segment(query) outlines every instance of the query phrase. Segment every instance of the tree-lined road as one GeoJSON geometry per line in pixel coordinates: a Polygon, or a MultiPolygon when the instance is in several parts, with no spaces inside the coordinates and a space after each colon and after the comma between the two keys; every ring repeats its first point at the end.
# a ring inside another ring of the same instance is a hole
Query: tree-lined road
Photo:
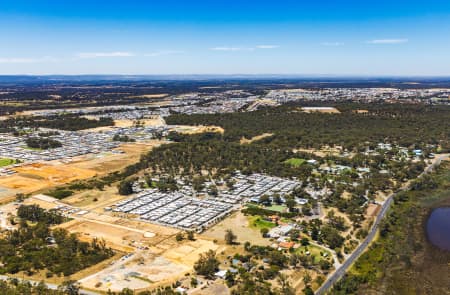
{"type": "MultiPolygon", "coordinates": [[[[350,267],[359,256],[366,250],[368,246],[373,240],[378,230],[381,221],[387,212],[392,202],[394,197],[400,192],[408,190],[410,182],[408,182],[401,188],[396,192],[390,195],[383,205],[370,231],[367,236],[364,240],[356,249],[336,271],[332,273],[322,285],[314,294],[319,295],[326,294],[327,291],[332,288],[333,285],[343,277],[350,267]]],[[[439,166],[442,161],[443,160],[449,157],[449,154],[443,154],[435,158],[432,164],[425,168],[424,172],[417,177],[420,177],[424,174],[432,172],[435,167],[439,166]]]]}

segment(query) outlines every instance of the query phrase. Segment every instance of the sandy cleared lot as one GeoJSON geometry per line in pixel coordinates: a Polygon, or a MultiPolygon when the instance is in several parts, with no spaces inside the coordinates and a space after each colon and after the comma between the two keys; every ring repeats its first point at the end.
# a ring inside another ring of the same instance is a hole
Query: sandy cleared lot
{"type": "MultiPolygon", "coordinates": [[[[165,125],[165,121],[159,116],[155,116],[154,118],[144,119],[139,119],[139,122],[145,126],[160,126],[165,125]]],[[[136,120],[115,120],[115,126],[118,127],[129,127],[133,126],[136,120]]]]}
{"type": "Polygon", "coordinates": [[[230,294],[230,292],[228,288],[226,287],[224,282],[216,282],[212,284],[207,286],[205,289],[199,290],[192,293],[194,295],[226,295],[230,294]]]}
{"type": "Polygon", "coordinates": [[[14,203],[9,203],[4,205],[0,206],[0,229],[9,229],[9,230],[13,229],[18,226],[16,225],[12,225],[10,222],[9,217],[12,215],[16,215],[16,210],[17,212],[18,205],[14,203]]]}
{"type": "Polygon", "coordinates": [[[84,179],[92,177],[96,175],[97,172],[86,169],[82,169],[73,167],[69,167],[65,165],[37,164],[32,164],[19,167],[14,169],[19,174],[0,179],[0,183],[4,186],[19,190],[26,192],[31,192],[46,187],[58,185],[80,179],[84,179]]]}
{"type": "Polygon", "coordinates": [[[58,205],[61,204],[59,201],[52,197],[46,195],[40,194],[38,194],[24,200],[23,203],[25,205],[37,205],[44,209],[49,210],[54,208],[58,205]]]}
{"type": "Polygon", "coordinates": [[[244,137],[241,138],[240,143],[243,144],[248,144],[253,142],[256,141],[263,139],[267,137],[269,137],[273,135],[273,133],[263,133],[263,134],[256,136],[255,136],[250,139],[248,139],[244,137]]]}
{"type": "Polygon", "coordinates": [[[168,94],[167,94],[163,93],[165,94],[147,94],[134,96],[130,96],[130,98],[147,98],[152,99],[159,98],[163,98],[168,96],[168,94]]]}
{"type": "Polygon", "coordinates": [[[137,248],[150,247],[176,234],[178,230],[148,223],[102,214],[94,212],[90,212],[81,216],[71,216],[76,219],[59,226],[73,233],[78,233],[82,240],[90,241],[94,238],[103,238],[111,248],[125,252],[132,252],[137,248]]]}
{"type": "Polygon", "coordinates": [[[377,215],[381,207],[380,205],[376,204],[369,204],[367,208],[366,215],[369,217],[373,217],[377,215]]]}
{"type": "Polygon", "coordinates": [[[69,167],[92,170],[99,174],[105,174],[122,169],[131,164],[138,162],[142,154],[151,150],[151,149],[167,142],[159,140],[154,140],[144,143],[133,143],[123,144],[117,149],[125,152],[121,154],[105,153],[94,155],[88,155],[75,158],[73,162],[66,165],[69,167]]]}
{"type": "Polygon", "coordinates": [[[129,257],[124,257],[114,263],[102,271],[86,277],[80,280],[83,286],[90,289],[102,291],[112,290],[113,291],[120,291],[125,288],[136,290],[140,290],[155,287],[161,284],[169,283],[184,275],[183,274],[190,269],[182,264],[176,264],[168,260],[161,256],[155,255],[149,252],[140,251],[129,257]]]}
{"type": "Polygon", "coordinates": [[[243,244],[247,241],[253,244],[260,245],[270,245],[269,239],[264,239],[259,231],[254,229],[250,228],[248,218],[243,214],[239,210],[222,221],[200,235],[210,239],[215,239],[223,242],[226,230],[231,229],[233,233],[237,235],[237,241],[243,244]]]}
{"type": "Polygon", "coordinates": [[[26,165],[13,169],[18,173],[10,176],[0,177],[0,197],[4,197],[0,201],[3,201],[12,197],[17,193],[30,193],[66,183],[76,180],[85,179],[95,176],[97,173],[91,170],[67,166],[68,165],[50,164],[38,164],[34,164],[26,165]]]}
{"type": "Polygon", "coordinates": [[[56,185],[65,183],[70,182],[74,180],[83,179],[89,178],[95,176],[96,172],[91,170],[73,167],[69,167],[66,165],[52,165],[36,163],[33,164],[22,166],[14,169],[19,175],[40,180],[47,181],[51,183],[56,185]]]}
{"type": "Polygon", "coordinates": [[[193,241],[186,241],[180,244],[175,241],[171,240],[165,242],[158,245],[157,244],[157,248],[165,250],[162,254],[164,257],[174,262],[181,263],[188,266],[193,267],[194,263],[198,260],[199,255],[206,252],[211,249],[217,251],[219,248],[219,246],[209,240],[200,239],[200,238],[193,241]]]}
{"type": "Polygon", "coordinates": [[[220,250],[218,246],[210,241],[199,239],[195,241],[190,241],[176,242],[173,237],[151,247],[149,250],[139,250],[121,259],[100,272],[86,277],[81,280],[83,286],[90,289],[105,291],[109,289],[113,291],[118,291],[124,288],[137,289],[153,289],[159,286],[170,284],[179,279],[183,278],[186,273],[192,272],[194,263],[198,258],[200,254],[210,250],[220,250]]]}
{"type": "MultiPolygon", "coordinates": [[[[125,120],[127,119],[119,120],[114,120],[114,126],[105,126],[88,129],[82,130],[82,132],[99,132],[112,130],[117,127],[130,127],[134,126],[136,121],[139,121],[142,125],[147,126],[159,126],[166,125],[165,121],[164,120],[161,116],[154,116],[153,118],[134,120],[125,120]]],[[[96,117],[87,115],[83,116],[88,119],[96,119],[96,117]]]]}
{"type": "MultiPolygon", "coordinates": [[[[125,252],[131,252],[139,248],[148,247],[153,246],[175,235],[178,230],[144,222],[109,215],[87,210],[84,210],[83,214],[74,213],[69,216],[73,219],[56,227],[64,228],[73,233],[78,233],[81,240],[89,241],[95,238],[105,239],[108,245],[113,248],[125,252]]],[[[36,204],[45,209],[51,209],[65,204],[61,201],[54,198],[43,195],[34,195],[23,202],[28,205],[32,204],[36,204]]]]}
{"type": "Polygon", "coordinates": [[[318,112],[321,113],[331,113],[329,114],[335,113],[339,113],[341,112],[337,109],[333,107],[303,107],[302,110],[303,112],[310,113],[318,112]]]}
{"type": "Polygon", "coordinates": [[[102,223],[93,221],[83,220],[74,220],[59,226],[73,233],[78,233],[81,240],[90,241],[94,238],[104,239],[109,247],[126,252],[132,252],[134,248],[131,241],[138,241],[137,243],[151,242],[149,240],[144,238],[144,231],[128,229],[124,227],[116,226],[113,224],[102,223]]]}
{"type": "Polygon", "coordinates": [[[0,203],[5,203],[11,201],[17,193],[20,193],[20,190],[8,188],[3,186],[0,186],[0,203]]]}
{"type": "Polygon", "coordinates": [[[85,210],[90,210],[94,211],[98,213],[104,213],[104,208],[112,205],[127,197],[118,194],[116,186],[109,186],[101,190],[94,189],[80,192],[73,195],[64,199],[63,202],[67,204],[81,208],[85,210]]]}
{"type": "Polygon", "coordinates": [[[173,131],[185,134],[194,134],[208,132],[216,132],[223,133],[224,131],[223,127],[217,126],[196,126],[180,125],[172,129],[173,131]]]}
{"type": "Polygon", "coordinates": [[[63,163],[59,161],[53,161],[46,163],[36,163],[14,168],[17,173],[13,175],[0,177],[0,203],[9,201],[18,193],[31,193],[68,183],[77,180],[87,179],[97,175],[101,175],[122,169],[131,164],[138,162],[141,154],[149,151],[154,147],[168,142],[165,141],[153,140],[145,143],[129,143],[121,145],[118,149],[124,152],[120,154],[110,152],[99,154],[92,154],[76,157],[69,163],[63,163]]]}

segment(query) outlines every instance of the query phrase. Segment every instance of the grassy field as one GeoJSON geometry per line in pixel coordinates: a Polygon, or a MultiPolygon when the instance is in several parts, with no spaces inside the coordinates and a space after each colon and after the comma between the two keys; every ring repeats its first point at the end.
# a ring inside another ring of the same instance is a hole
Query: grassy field
{"type": "Polygon", "coordinates": [[[285,212],[287,208],[285,205],[278,205],[274,204],[270,206],[265,206],[253,204],[248,203],[250,204],[246,204],[247,207],[250,207],[259,208],[276,212],[285,212]]]}
{"type": "Polygon", "coordinates": [[[249,227],[261,230],[259,229],[265,228],[270,229],[276,226],[276,224],[272,222],[265,220],[260,216],[257,215],[253,216],[249,216],[249,227]]]}
{"type": "Polygon", "coordinates": [[[16,160],[7,158],[0,158],[0,167],[9,166],[7,165],[15,164],[16,162],[16,160]]]}
{"type": "Polygon", "coordinates": [[[306,254],[308,251],[313,258],[314,256],[314,262],[312,263],[317,263],[324,259],[327,260],[331,260],[332,256],[330,252],[326,250],[315,245],[309,245],[307,246],[302,246],[296,249],[296,252],[302,254],[306,254]]]}
{"type": "Polygon", "coordinates": [[[298,167],[305,163],[306,161],[305,159],[299,158],[291,158],[284,161],[284,163],[294,167],[298,167]]]}
{"type": "Polygon", "coordinates": [[[43,149],[39,148],[34,148],[26,146],[23,147],[23,148],[28,150],[37,151],[43,151],[43,149]]]}
{"type": "Polygon", "coordinates": [[[278,212],[283,212],[285,211],[287,207],[283,205],[270,205],[272,206],[264,207],[263,207],[264,209],[273,211],[278,212]]]}

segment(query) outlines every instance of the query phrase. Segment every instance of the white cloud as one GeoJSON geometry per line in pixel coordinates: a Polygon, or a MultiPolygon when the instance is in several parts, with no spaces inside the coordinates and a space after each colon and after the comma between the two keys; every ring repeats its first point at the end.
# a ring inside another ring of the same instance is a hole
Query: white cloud
{"type": "Polygon", "coordinates": [[[250,51],[254,50],[254,48],[242,47],[212,47],[214,48],[210,48],[210,50],[219,51],[250,51]]]}
{"type": "Polygon", "coordinates": [[[32,63],[51,62],[56,62],[60,60],[52,57],[46,56],[47,57],[33,58],[26,58],[18,57],[20,58],[15,57],[11,58],[0,58],[0,63],[21,64],[19,63],[25,64],[32,63]]]}
{"type": "Polygon", "coordinates": [[[258,49],[275,49],[281,47],[278,45],[259,45],[255,47],[258,49]]]}
{"type": "Polygon", "coordinates": [[[345,44],[342,42],[322,42],[321,45],[326,46],[333,47],[342,46],[345,44]]]}
{"type": "Polygon", "coordinates": [[[135,56],[133,53],[129,52],[84,52],[86,53],[81,53],[77,54],[77,57],[80,58],[93,58],[112,57],[131,57],[135,56]]]}
{"type": "Polygon", "coordinates": [[[164,55],[168,55],[175,54],[184,53],[184,51],[174,50],[164,50],[162,51],[158,51],[149,53],[144,55],[144,56],[149,57],[155,57],[164,55]]]}
{"type": "Polygon", "coordinates": [[[259,45],[252,47],[240,47],[226,46],[222,46],[210,48],[210,50],[219,51],[229,51],[233,52],[238,51],[253,51],[259,49],[273,49],[281,47],[278,45],[273,45],[267,44],[265,45],[259,45]]]}
{"type": "Polygon", "coordinates": [[[367,41],[364,43],[371,44],[399,44],[406,43],[410,40],[402,38],[404,39],[376,39],[367,41]]]}

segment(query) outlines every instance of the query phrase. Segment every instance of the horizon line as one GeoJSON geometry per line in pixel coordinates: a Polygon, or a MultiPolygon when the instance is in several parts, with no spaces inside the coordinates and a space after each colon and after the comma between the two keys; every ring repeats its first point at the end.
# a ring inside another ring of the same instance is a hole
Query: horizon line
{"type": "Polygon", "coordinates": [[[239,76],[258,77],[268,77],[272,76],[277,77],[289,77],[314,78],[318,77],[337,78],[450,78],[450,74],[420,74],[422,75],[416,74],[301,74],[267,73],[260,74],[254,73],[235,73],[231,74],[213,73],[200,74],[192,73],[162,74],[126,74],[121,73],[107,74],[102,73],[88,74],[83,73],[71,74],[55,74],[0,74],[0,77],[90,77],[88,76],[97,77],[108,77],[106,76],[115,77],[167,77],[172,76],[176,77],[185,76],[201,76],[206,77],[210,76],[229,77],[239,76]]]}

